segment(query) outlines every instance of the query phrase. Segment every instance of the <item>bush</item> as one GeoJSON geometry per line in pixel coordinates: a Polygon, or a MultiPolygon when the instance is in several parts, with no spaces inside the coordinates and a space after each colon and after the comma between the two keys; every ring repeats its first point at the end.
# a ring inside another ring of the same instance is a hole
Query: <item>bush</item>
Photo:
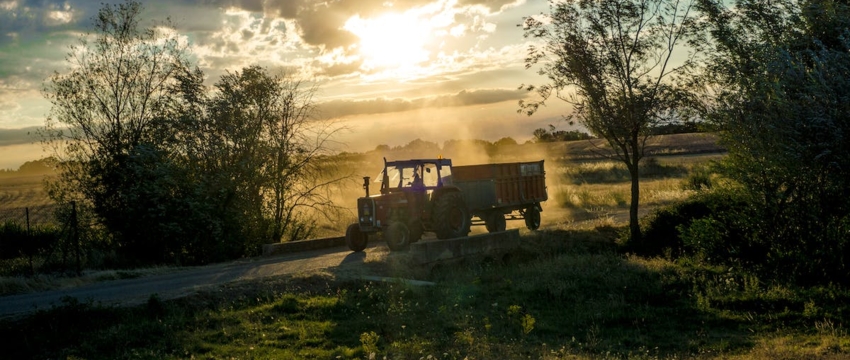
{"type": "Polygon", "coordinates": [[[624,246],[626,251],[648,256],[668,255],[674,257],[700,254],[707,258],[717,259],[730,251],[720,251],[730,242],[740,244],[746,224],[744,220],[749,219],[747,202],[732,192],[715,191],[697,194],[684,202],[659,209],[641,220],[642,238],[638,241],[625,241],[624,246]]]}
{"type": "Polygon", "coordinates": [[[38,256],[42,256],[47,253],[58,244],[60,237],[60,230],[51,226],[41,226],[33,227],[28,232],[27,228],[13,221],[8,221],[0,225],[0,259],[9,261],[4,261],[4,264],[0,270],[1,274],[33,274],[37,271],[33,260],[38,256]],[[24,260],[27,264],[26,267],[14,265],[17,264],[22,265],[24,260]]]}
{"type": "Polygon", "coordinates": [[[693,191],[711,190],[713,185],[712,174],[709,168],[705,166],[697,166],[690,172],[685,180],[683,180],[682,188],[685,190],[695,190],[693,191]]]}
{"type": "Polygon", "coordinates": [[[5,221],[0,227],[0,259],[11,259],[20,256],[20,248],[25,241],[26,235],[27,237],[26,229],[16,222],[10,221],[5,221]]]}
{"type": "Polygon", "coordinates": [[[642,219],[643,236],[639,241],[631,242],[624,239],[623,247],[626,251],[648,256],[666,256],[670,258],[687,258],[693,262],[734,267],[749,271],[765,280],[804,286],[823,284],[849,284],[847,258],[850,253],[850,216],[821,220],[819,228],[804,225],[807,218],[800,208],[776,219],[769,219],[757,199],[750,198],[740,192],[722,191],[711,191],[698,194],[679,204],[663,208],[642,219]],[[778,231],[789,224],[796,224],[791,231],[778,231]]]}

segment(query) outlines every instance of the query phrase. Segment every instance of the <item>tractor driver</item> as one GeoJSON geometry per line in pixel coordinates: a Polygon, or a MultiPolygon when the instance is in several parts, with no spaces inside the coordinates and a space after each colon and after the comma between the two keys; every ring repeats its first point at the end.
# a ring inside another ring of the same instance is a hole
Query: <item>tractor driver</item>
{"type": "Polygon", "coordinates": [[[420,170],[418,165],[414,169],[414,171],[412,183],[412,187],[415,188],[424,188],[424,183],[420,174],[420,170]]]}

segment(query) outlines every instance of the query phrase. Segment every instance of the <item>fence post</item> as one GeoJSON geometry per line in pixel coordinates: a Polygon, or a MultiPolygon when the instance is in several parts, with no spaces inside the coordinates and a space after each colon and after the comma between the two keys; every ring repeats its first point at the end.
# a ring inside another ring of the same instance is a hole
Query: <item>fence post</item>
{"type": "Polygon", "coordinates": [[[26,220],[26,224],[27,234],[28,236],[31,235],[30,223],[29,208],[27,207],[25,208],[26,220]]]}
{"type": "Polygon", "coordinates": [[[81,274],[81,269],[80,248],[81,246],[78,231],[78,220],[77,216],[76,201],[71,201],[72,208],[71,221],[72,233],[72,237],[74,241],[76,250],[76,265],[77,275],[80,276],[81,274]]]}

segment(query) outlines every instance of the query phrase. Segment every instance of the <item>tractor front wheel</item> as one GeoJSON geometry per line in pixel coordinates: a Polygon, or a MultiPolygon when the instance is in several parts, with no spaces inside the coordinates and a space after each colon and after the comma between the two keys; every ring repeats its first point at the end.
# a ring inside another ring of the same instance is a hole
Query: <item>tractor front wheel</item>
{"type": "Polygon", "coordinates": [[[364,250],[367,246],[368,242],[368,234],[361,231],[358,223],[354,223],[347,228],[345,237],[346,243],[350,250],[356,252],[360,252],[364,250]]]}

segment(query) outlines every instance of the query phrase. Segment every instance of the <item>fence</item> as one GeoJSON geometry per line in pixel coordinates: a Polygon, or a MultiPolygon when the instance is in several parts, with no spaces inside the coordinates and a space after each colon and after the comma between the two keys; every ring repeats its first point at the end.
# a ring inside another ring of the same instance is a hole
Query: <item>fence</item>
{"type": "Polygon", "coordinates": [[[0,209],[0,224],[4,224],[10,222],[26,227],[28,231],[32,228],[48,225],[53,225],[58,226],[59,222],[54,215],[57,208],[56,204],[48,204],[46,205],[41,205],[25,207],[17,207],[0,209]]]}
{"type": "Polygon", "coordinates": [[[80,274],[82,265],[81,256],[81,248],[76,206],[72,201],[70,210],[67,214],[68,218],[61,222],[56,218],[57,205],[43,205],[39,206],[3,209],[0,212],[0,258],[7,259],[18,257],[28,258],[29,273],[36,273],[34,258],[40,258],[42,266],[51,263],[61,264],[60,268],[66,269],[68,265],[74,265],[76,272],[80,274]]]}

